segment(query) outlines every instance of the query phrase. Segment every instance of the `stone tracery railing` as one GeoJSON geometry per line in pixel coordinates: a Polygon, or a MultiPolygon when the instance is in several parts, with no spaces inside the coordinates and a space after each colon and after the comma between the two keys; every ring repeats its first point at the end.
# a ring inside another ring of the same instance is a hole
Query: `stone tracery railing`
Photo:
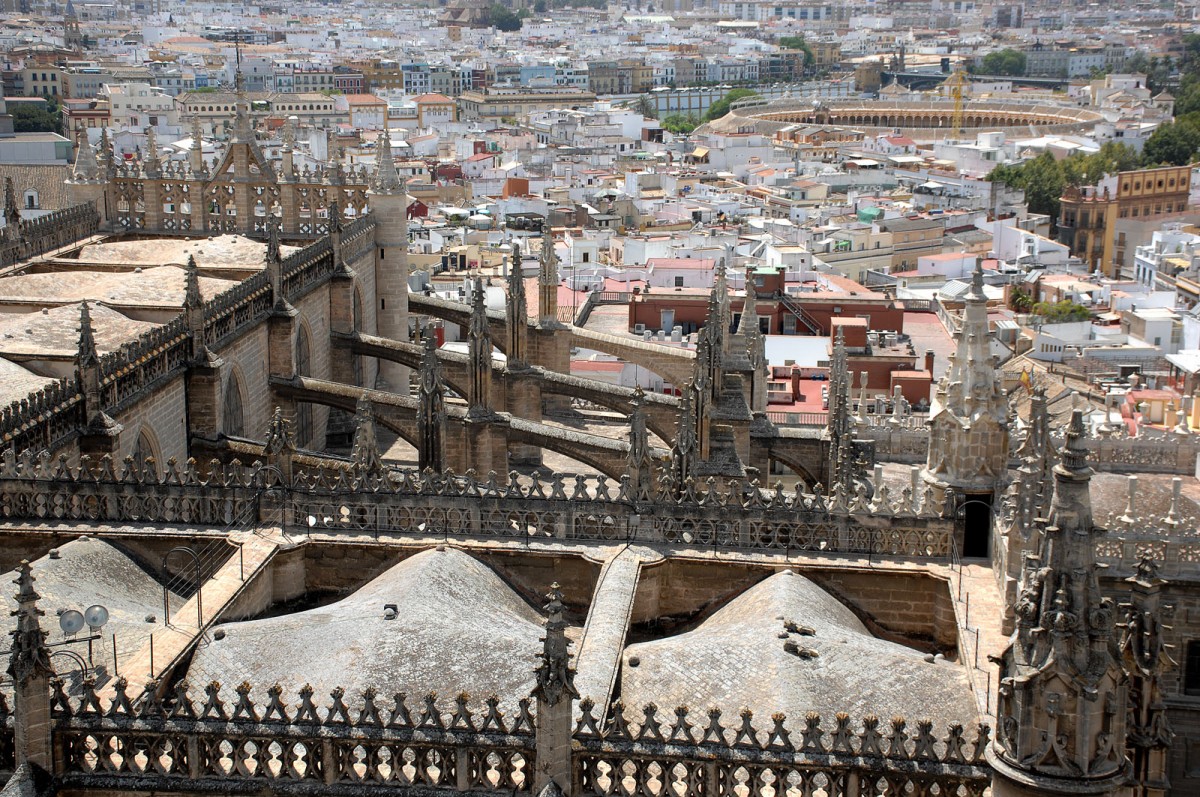
{"type": "MultiPolygon", "coordinates": [[[[166,695],[151,681],[140,699],[131,702],[124,679],[115,680],[111,698],[101,698],[89,679],[70,697],[60,680],[53,683],[51,699],[55,738],[62,755],[61,781],[69,787],[114,788],[131,785],[168,789],[186,784],[189,791],[226,792],[256,784],[261,788],[286,786],[292,792],[331,794],[420,790],[502,793],[531,793],[539,729],[527,698],[505,716],[495,695],[473,704],[464,692],[453,700],[454,709],[444,710],[433,693],[411,708],[402,693],[387,699],[368,687],[355,700],[337,688],[322,702],[307,685],[290,706],[278,684],[267,690],[268,700],[255,703],[248,682],[223,697],[219,682],[206,686],[203,701],[193,700],[185,680],[166,695]]],[[[720,710],[710,709],[703,725],[689,722],[687,707],[677,707],[668,721],[659,720],[657,706],[647,704],[634,722],[618,700],[603,725],[592,713],[593,702],[583,699],[571,751],[572,793],[589,797],[631,797],[673,794],[679,797],[763,797],[784,792],[840,794],[929,793],[981,795],[990,781],[984,754],[991,734],[981,723],[969,740],[961,724],[953,723],[939,739],[930,720],[919,720],[914,731],[902,717],[883,722],[871,715],[856,724],[843,712],[825,729],[819,714],[807,714],[800,729],[789,728],[785,714],[773,714],[769,730],[754,727],[754,713],[744,709],[735,723],[722,725],[720,710]]]]}
{"type": "Polygon", "coordinates": [[[76,467],[64,457],[13,455],[9,449],[0,463],[0,517],[72,520],[227,523],[268,490],[287,528],[305,532],[598,541],[638,541],[676,546],[793,552],[808,551],[946,559],[952,551],[955,525],[927,495],[915,500],[908,490],[893,501],[885,486],[874,495],[807,494],[732,482],[724,491],[709,483],[637,496],[628,480],[533,478],[526,484],[513,472],[505,482],[492,473],[485,482],[473,477],[397,471],[358,476],[343,467],[318,467],[285,484],[276,465],[213,464],[205,477],[193,463],[166,462],[160,478],[152,462],[141,468],[129,458],[121,465],[106,457],[96,462],[84,457],[76,467]]]}

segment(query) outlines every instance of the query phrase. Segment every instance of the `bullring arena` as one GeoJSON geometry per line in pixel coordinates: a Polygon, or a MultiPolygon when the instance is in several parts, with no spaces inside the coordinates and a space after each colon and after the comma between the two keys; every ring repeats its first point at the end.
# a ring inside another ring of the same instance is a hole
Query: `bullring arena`
{"type": "MultiPolygon", "coordinates": [[[[784,99],[766,103],[745,103],[735,107],[727,115],[704,126],[701,131],[732,133],[753,131],[771,136],[786,127],[799,124],[855,128],[867,134],[896,131],[918,142],[930,142],[953,136],[954,102],[947,100],[871,100],[857,99],[835,100],[815,105],[811,100],[784,99]]],[[[964,132],[1002,131],[1009,137],[1080,134],[1090,132],[1104,117],[1096,111],[1049,103],[1026,103],[991,100],[964,101],[962,125],[964,132]]]]}

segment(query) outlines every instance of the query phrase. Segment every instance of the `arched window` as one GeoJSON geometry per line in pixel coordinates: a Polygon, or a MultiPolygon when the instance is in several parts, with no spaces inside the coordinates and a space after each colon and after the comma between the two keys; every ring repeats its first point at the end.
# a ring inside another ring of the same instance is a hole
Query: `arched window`
{"type": "Polygon", "coordinates": [[[227,382],[223,398],[222,415],[222,428],[226,436],[235,437],[241,437],[245,435],[242,396],[239,381],[236,374],[231,373],[227,382]]]}
{"type": "MultiPolygon", "coordinates": [[[[296,443],[298,447],[307,447],[311,445],[313,436],[313,427],[312,404],[305,402],[297,404],[296,415],[296,443]]],[[[310,376],[311,362],[311,349],[307,331],[301,327],[297,335],[294,358],[294,371],[297,376],[310,376]]]]}
{"type": "Polygon", "coordinates": [[[133,449],[131,452],[131,457],[136,465],[140,468],[146,468],[146,460],[151,458],[155,461],[154,468],[155,476],[158,471],[158,461],[160,457],[156,446],[144,427],[139,433],[133,449]]]}

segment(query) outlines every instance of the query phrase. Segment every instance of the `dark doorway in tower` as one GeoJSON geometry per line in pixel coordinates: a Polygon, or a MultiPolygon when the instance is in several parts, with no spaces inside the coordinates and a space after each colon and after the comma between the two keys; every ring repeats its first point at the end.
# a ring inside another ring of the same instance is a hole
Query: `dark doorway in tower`
{"type": "Polygon", "coordinates": [[[968,494],[959,508],[958,513],[963,530],[963,544],[962,557],[967,558],[987,558],[990,554],[990,537],[992,525],[992,493],[984,494],[968,494]]]}

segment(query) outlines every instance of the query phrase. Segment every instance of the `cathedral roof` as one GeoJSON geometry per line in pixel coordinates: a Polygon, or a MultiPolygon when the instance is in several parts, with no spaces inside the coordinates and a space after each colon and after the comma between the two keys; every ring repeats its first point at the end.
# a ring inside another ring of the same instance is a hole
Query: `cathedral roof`
{"type": "MultiPolygon", "coordinates": [[[[26,357],[57,356],[73,358],[77,350],[78,336],[76,332],[80,316],[80,303],[72,303],[25,314],[0,316],[0,355],[8,357],[26,357]]],[[[158,325],[133,319],[102,304],[94,303],[89,306],[95,341],[100,354],[112,351],[158,325]]]]}
{"type": "MultiPolygon", "coordinates": [[[[78,256],[79,262],[159,265],[165,263],[185,264],[189,256],[194,256],[200,269],[205,272],[221,269],[230,269],[240,271],[262,269],[266,250],[265,242],[238,235],[222,235],[210,238],[185,239],[177,238],[128,240],[114,239],[84,246],[78,256]]],[[[281,254],[286,257],[296,251],[298,247],[280,245],[281,254]]]]}
{"type": "MultiPolygon", "coordinates": [[[[73,271],[16,275],[0,280],[0,304],[32,303],[53,306],[89,300],[118,307],[159,308],[182,308],[185,291],[185,269],[181,266],[170,265],[125,272],[73,271]]],[[[211,298],[233,287],[234,281],[200,277],[200,291],[205,298],[211,298]]]]}
{"type": "Polygon", "coordinates": [[[963,667],[944,661],[928,662],[920,652],[873,636],[851,610],[811,580],[797,573],[778,573],[750,588],[688,633],[629,646],[623,656],[621,689],[625,705],[639,706],[652,701],[661,706],[687,705],[697,712],[716,706],[731,721],[743,707],[753,709],[757,724],[768,724],[771,713],[781,711],[796,720],[812,710],[831,720],[841,710],[856,719],[871,713],[883,717],[902,715],[910,721],[929,718],[938,724],[973,721],[977,712],[963,667]],[[786,622],[812,630],[811,636],[787,632],[786,622]]]}
{"type": "Polygon", "coordinates": [[[384,695],[405,692],[416,707],[429,691],[449,698],[470,687],[473,705],[495,692],[507,714],[534,686],[534,667],[544,631],[540,615],[489,567],[460,550],[426,550],[401,561],[346,598],[318,608],[270,618],[223,624],[224,638],[198,648],[187,676],[192,684],[248,680],[261,694],[277,680],[286,695],[295,695],[306,682],[321,696],[340,686],[354,696],[370,685],[384,695]],[[385,605],[395,605],[395,619],[386,619],[385,605]]]}
{"type": "MultiPolygon", "coordinates": [[[[163,602],[163,585],[137,561],[111,543],[93,537],[80,537],[57,547],[57,559],[47,555],[33,562],[32,567],[37,593],[41,596],[40,607],[47,613],[43,627],[50,632],[49,642],[54,643],[64,638],[55,617],[59,610],[73,609],[81,612],[95,604],[103,605],[109,611],[109,621],[105,628],[106,634],[117,633],[119,650],[124,654],[138,650],[153,631],[162,626],[146,622],[147,615],[154,615],[161,623],[163,602]]],[[[9,613],[17,605],[6,589],[0,599],[0,625],[6,638],[9,630],[15,628],[15,620],[9,613]]],[[[111,647],[105,652],[102,647],[109,643],[107,638],[97,642],[96,660],[111,661],[111,647]]],[[[0,581],[11,583],[16,577],[16,570],[0,577],[0,581]]],[[[177,595],[171,593],[175,609],[182,604],[177,595]]]]}

